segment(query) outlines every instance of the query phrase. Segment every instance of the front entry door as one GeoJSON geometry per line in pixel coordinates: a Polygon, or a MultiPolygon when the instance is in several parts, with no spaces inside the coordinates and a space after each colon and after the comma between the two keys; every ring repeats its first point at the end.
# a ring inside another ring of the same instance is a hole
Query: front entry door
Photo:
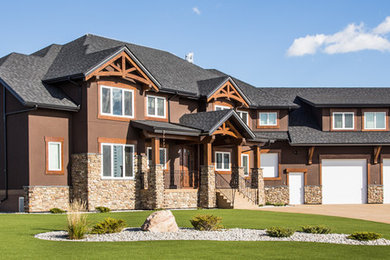
{"type": "Polygon", "coordinates": [[[304,173],[298,172],[290,172],[289,175],[289,199],[290,203],[288,204],[303,204],[304,202],[304,173]]]}
{"type": "Polygon", "coordinates": [[[192,149],[191,149],[187,147],[181,147],[179,152],[180,154],[180,183],[182,188],[186,188],[193,187],[194,181],[193,174],[192,169],[193,171],[193,154],[192,149]]]}

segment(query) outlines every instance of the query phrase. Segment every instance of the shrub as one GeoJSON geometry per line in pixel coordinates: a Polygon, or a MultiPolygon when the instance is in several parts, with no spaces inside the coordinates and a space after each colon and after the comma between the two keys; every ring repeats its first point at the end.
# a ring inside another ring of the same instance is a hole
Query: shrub
{"type": "Polygon", "coordinates": [[[331,231],[331,229],[327,227],[321,225],[313,226],[307,225],[309,226],[302,226],[302,232],[308,233],[319,234],[329,234],[331,231]]]}
{"type": "Polygon", "coordinates": [[[99,234],[116,233],[122,231],[122,230],[125,226],[125,221],[120,219],[119,220],[111,218],[105,218],[102,222],[98,223],[94,226],[93,225],[92,232],[90,233],[99,234]]]}
{"type": "Polygon", "coordinates": [[[289,237],[294,234],[294,230],[286,228],[278,227],[271,227],[266,230],[267,235],[271,237],[289,237]]]}
{"type": "Polygon", "coordinates": [[[86,208],[84,203],[77,201],[75,201],[70,204],[69,212],[68,210],[67,215],[67,228],[69,239],[82,239],[88,231],[88,225],[87,218],[86,214],[81,213],[86,210],[84,209],[86,208]]]}
{"type": "Polygon", "coordinates": [[[265,204],[266,205],[274,205],[272,203],[267,201],[265,204]]]}
{"type": "Polygon", "coordinates": [[[102,213],[106,213],[112,211],[107,207],[100,206],[95,208],[98,212],[102,213]]]}
{"type": "Polygon", "coordinates": [[[67,212],[63,210],[58,208],[51,208],[49,211],[54,214],[61,214],[67,212]]]}
{"type": "Polygon", "coordinates": [[[198,215],[194,217],[193,217],[190,221],[194,228],[194,229],[202,231],[212,231],[219,230],[223,228],[223,226],[221,223],[222,219],[223,218],[212,215],[198,215]]]}
{"type": "Polygon", "coordinates": [[[262,204],[257,205],[260,207],[261,207],[265,206],[262,204]]]}
{"type": "Polygon", "coordinates": [[[273,205],[278,207],[282,206],[286,206],[288,204],[282,203],[274,203],[273,205]]]}
{"type": "Polygon", "coordinates": [[[350,234],[347,238],[355,240],[364,241],[374,240],[378,239],[383,236],[382,235],[378,233],[372,232],[357,232],[350,234]]]}

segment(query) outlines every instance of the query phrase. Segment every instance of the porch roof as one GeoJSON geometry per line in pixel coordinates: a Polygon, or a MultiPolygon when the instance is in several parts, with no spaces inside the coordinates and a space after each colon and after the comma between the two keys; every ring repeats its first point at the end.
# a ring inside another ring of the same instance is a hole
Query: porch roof
{"type": "Polygon", "coordinates": [[[184,126],[177,124],[165,122],[158,121],[144,120],[132,120],[131,122],[132,126],[141,129],[148,131],[148,132],[161,134],[165,133],[166,134],[180,135],[191,136],[198,136],[202,133],[201,132],[200,130],[189,127],[184,126]]]}

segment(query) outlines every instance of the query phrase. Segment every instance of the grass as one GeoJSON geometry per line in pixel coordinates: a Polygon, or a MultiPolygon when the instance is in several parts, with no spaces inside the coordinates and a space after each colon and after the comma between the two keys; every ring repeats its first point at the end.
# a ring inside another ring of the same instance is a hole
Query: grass
{"type": "MultiPolygon", "coordinates": [[[[312,258],[324,259],[335,258],[368,259],[385,259],[390,257],[390,246],[361,246],[292,242],[230,242],[208,241],[174,241],[132,242],[112,242],[108,243],[96,242],[66,242],[44,241],[33,238],[34,234],[56,230],[64,230],[66,226],[66,215],[34,214],[28,215],[6,214],[0,214],[0,251],[3,259],[40,259],[44,258],[73,259],[77,258],[90,259],[102,259],[127,258],[148,259],[152,258],[165,259],[191,259],[208,258],[212,259],[263,258],[291,259],[312,258]]],[[[336,233],[351,233],[357,231],[369,231],[381,233],[384,238],[390,239],[390,225],[381,223],[336,217],[274,212],[235,210],[185,210],[173,212],[180,227],[191,227],[189,219],[198,214],[212,214],[223,218],[223,225],[228,228],[234,227],[264,229],[273,226],[281,226],[298,230],[302,225],[325,225],[329,227],[336,233]]],[[[144,220],[151,212],[143,211],[138,212],[104,213],[88,214],[88,218],[91,223],[95,223],[107,217],[119,218],[125,220],[128,226],[141,226],[144,220]]]]}

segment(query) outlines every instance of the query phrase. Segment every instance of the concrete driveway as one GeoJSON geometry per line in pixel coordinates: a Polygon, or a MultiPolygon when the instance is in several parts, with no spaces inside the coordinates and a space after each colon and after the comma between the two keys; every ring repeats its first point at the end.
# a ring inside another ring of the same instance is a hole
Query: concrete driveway
{"type": "Polygon", "coordinates": [[[313,214],[335,216],[343,217],[360,219],[372,221],[381,222],[390,224],[390,204],[362,204],[358,205],[356,204],[354,205],[299,205],[283,207],[263,207],[258,209],[261,210],[268,211],[285,212],[298,213],[313,214]]]}

